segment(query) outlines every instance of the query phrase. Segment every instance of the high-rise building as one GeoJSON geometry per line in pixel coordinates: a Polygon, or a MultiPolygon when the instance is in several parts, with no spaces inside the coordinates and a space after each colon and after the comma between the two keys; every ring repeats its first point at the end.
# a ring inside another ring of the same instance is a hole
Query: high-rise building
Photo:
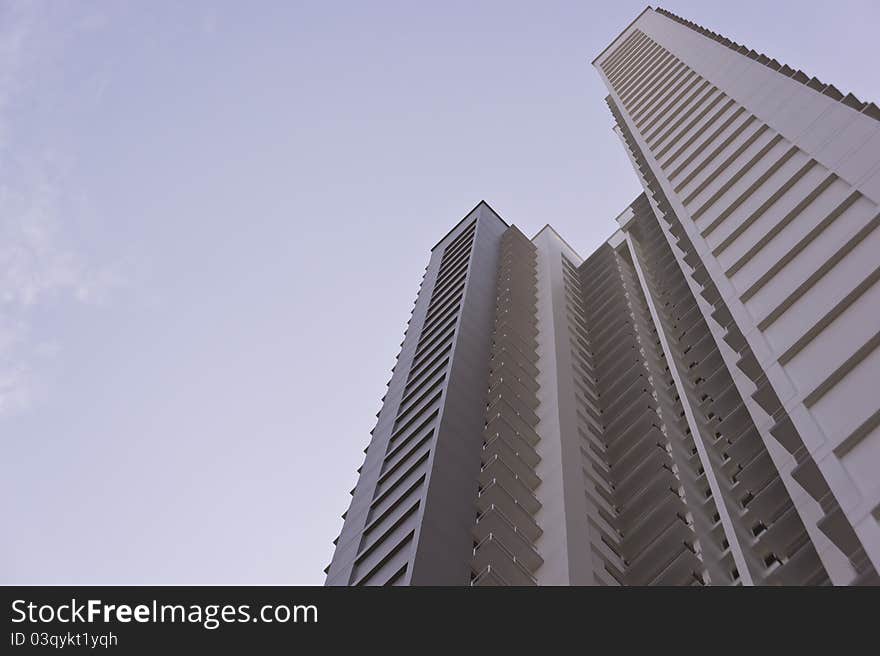
{"type": "Polygon", "coordinates": [[[530,240],[482,202],[434,247],[327,575],[327,585],[428,584],[455,585],[799,585],[880,583],[880,264],[880,109],[666,11],[648,7],[592,62],[610,91],[606,101],[645,192],[618,216],[619,231],[584,260],[548,225],[530,240]]]}

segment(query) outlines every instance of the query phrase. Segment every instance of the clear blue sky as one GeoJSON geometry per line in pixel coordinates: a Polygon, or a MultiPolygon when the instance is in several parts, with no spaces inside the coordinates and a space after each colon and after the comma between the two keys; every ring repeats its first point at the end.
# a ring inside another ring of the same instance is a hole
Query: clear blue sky
{"type": "MultiPolygon", "coordinates": [[[[431,246],[481,198],[531,236],[548,221],[585,255],[613,232],[613,218],[639,191],[604,102],[605,92],[589,62],[645,5],[641,2],[96,2],[1,2],[0,7],[0,450],[0,583],[321,583],[403,331],[431,246]]],[[[815,10],[801,1],[748,0],[737,2],[675,1],[665,7],[867,100],[880,101],[876,47],[880,11],[875,1],[840,1],[815,10]]]]}

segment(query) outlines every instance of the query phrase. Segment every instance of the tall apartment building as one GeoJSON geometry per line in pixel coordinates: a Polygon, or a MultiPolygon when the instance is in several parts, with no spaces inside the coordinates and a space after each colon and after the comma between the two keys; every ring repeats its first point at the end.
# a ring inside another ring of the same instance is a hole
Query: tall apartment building
{"type": "Polygon", "coordinates": [[[619,231],[584,260],[548,225],[530,240],[482,202],[434,247],[328,572],[327,585],[800,585],[880,583],[880,270],[880,109],[663,10],[647,8],[592,62],[610,91],[606,101],[644,191],[617,219],[619,231]]]}

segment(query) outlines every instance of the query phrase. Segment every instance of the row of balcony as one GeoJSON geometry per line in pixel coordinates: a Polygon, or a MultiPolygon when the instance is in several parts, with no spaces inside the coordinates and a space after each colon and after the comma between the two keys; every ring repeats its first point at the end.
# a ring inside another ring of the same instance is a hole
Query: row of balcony
{"type": "Polygon", "coordinates": [[[536,585],[534,573],[543,562],[533,545],[542,532],[533,517],[541,506],[533,491],[541,482],[534,469],[540,460],[534,448],[540,439],[534,427],[538,424],[537,376],[536,259],[534,247],[516,228],[510,228],[502,238],[495,320],[491,353],[483,447],[476,505],[478,515],[473,529],[474,543],[472,569],[475,574],[471,585],[536,585]]]}
{"type": "MultiPolygon", "coordinates": [[[[684,373],[692,387],[686,392],[694,396],[692,404],[704,420],[711,463],[719,474],[718,480],[735,524],[739,527],[734,538],[746,554],[755,582],[801,584],[807,581],[822,582],[827,577],[797,512],[748,410],[745,405],[689,288],[679,284],[688,274],[700,289],[700,295],[712,307],[711,316],[725,331],[724,340],[739,355],[738,368],[757,385],[752,398],[766,413],[784,415],[780,402],[677,218],[650,171],[647,178],[661,209],[663,221],[683,254],[682,258],[691,270],[679,265],[657,218],[643,221],[645,244],[655,259],[650,265],[664,271],[662,284],[669,288],[679,285],[670,299],[670,313],[675,312],[673,327],[676,343],[688,365],[684,373]]],[[[792,424],[784,419],[775,428],[795,449],[800,441],[792,424]]]]}

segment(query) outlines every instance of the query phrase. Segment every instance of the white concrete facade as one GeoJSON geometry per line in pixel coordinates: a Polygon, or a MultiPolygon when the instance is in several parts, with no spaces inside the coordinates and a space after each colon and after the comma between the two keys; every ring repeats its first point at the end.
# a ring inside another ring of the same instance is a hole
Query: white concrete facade
{"type": "Polygon", "coordinates": [[[745,344],[753,355],[746,364],[759,380],[764,377],[785,411],[766,418],[797,463],[786,457],[767,429],[761,432],[769,448],[778,453],[777,461],[790,487],[834,583],[846,583],[880,565],[880,397],[875,390],[880,378],[880,276],[876,258],[880,236],[880,126],[875,107],[748,50],[660,10],[647,9],[595,61],[639,164],[651,172],[656,189],[646,184],[649,197],[662,195],[668,203],[667,222],[680,226],[693,252],[678,255],[688,277],[697,269],[711,280],[745,344]],[[849,556],[854,572],[841,562],[840,551],[849,556]],[[816,503],[826,510],[818,518],[816,503]]]}

